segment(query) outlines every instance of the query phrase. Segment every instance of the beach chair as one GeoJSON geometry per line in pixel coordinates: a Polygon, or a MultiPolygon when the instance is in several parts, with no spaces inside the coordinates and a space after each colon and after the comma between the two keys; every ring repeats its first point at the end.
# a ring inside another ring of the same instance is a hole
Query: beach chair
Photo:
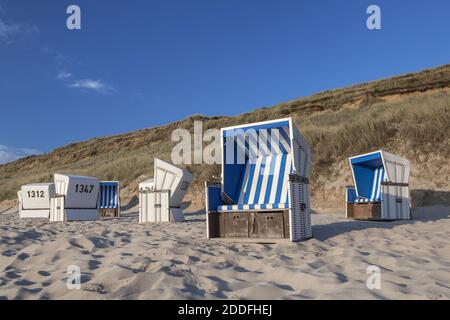
{"type": "Polygon", "coordinates": [[[20,189],[17,193],[18,198],[19,212],[18,210],[19,217],[21,216],[22,204],[22,192],[20,189]]]}
{"type": "Polygon", "coordinates": [[[192,181],[193,177],[187,170],[183,170],[159,159],[154,159],[154,179],[147,180],[139,185],[139,223],[156,222],[179,222],[184,221],[184,216],[181,207],[182,201],[192,181]]]}
{"type": "Polygon", "coordinates": [[[346,188],[346,216],[351,219],[372,220],[404,220],[411,219],[411,214],[409,194],[409,183],[410,165],[409,161],[393,154],[381,150],[374,152],[356,156],[349,159],[355,185],[346,188]]]}
{"type": "Polygon", "coordinates": [[[50,214],[50,200],[55,194],[55,185],[52,183],[37,183],[35,184],[30,184],[22,186],[21,189],[18,193],[19,203],[19,218],[44,218],[48,219],[50,214]]]}
{"type": "Polygon", "coordinates": [[[54,176],[56,193],[55,197],[51,198],[50,222],[78,221],[82,221],[99,220],[99,215],[98,202],[100,187],[100,183],[97,178],[81,176],[55,174],[54,176]]]}
{"type": "Polygon", "coordinates": [[[120,217],[120,185],[118,181],[100,181],[100,189],[97,208],[98,207],[101,216],[109,216],[112,214],[113,217],[120,217]]]}
{"type": "Polygon", "coordinates": [[[312,237],[309,197],[309,180],[311,169],[311,153],[310,148],[299,131],[294,125],[291,118],[269,121],[243,125],[221,129],[222,149],[222,180],[220,184],[205,183],[207,222],[207,238],[226,238],[257,241],[280,240],[301,241],[312,237]]]}

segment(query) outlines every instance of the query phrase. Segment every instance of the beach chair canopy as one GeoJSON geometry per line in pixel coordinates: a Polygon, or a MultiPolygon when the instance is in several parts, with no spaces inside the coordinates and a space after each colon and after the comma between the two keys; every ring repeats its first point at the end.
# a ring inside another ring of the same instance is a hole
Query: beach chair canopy
{"type": "Polygon", "coordinates": [[[139,186],[139,190],[141,191],[150,190],[154,190],[155,184],[154,182],[154,178],[152,178],[147,180],[146,180],[140,183],[139,186]]]}
{"type": "Polygon", "coordinates": [[[96,209],[97,205],[100,186],[99,180],[97,178],[81,176],[69,175],[55,174],[54,177],[56,189],[56,194],[65,196],[65,209],[96,209]]]}
{"type": "Polygon", "coordinates": [[[50,204],[51,198],[55,196],[55,185],[52,183],[36,183],[22,186],[18,193],[19,203],[19,214],[20,218],[48,218],[50,213],[50,204]]]}
{"type": "Polygon", "coordinates": [[[100,189],[98,205],[98,209],[115,209],[119,208],[120,204],[119,199],[119,182],[115,181],[100,181],[100,189]]]}
{"type": "MultiPolygon", "coordinates": [[[[181,203],[193,178],[192,174],[186,170],[178,168],[171,164],[159,159],[154,158],[154,175],[153,188],[159,191],[166,190],[170,190],[170,198],[169,202],[171,207],[177,207],[181,206],[181,203]]],[[[151,181],[146,181],[149,182],[148,186],[151,190],[151,181]]]]}
{"type": "Polygon", "coordinates": [[[184,221],[184,217],[181,206],[183,199],[193,179],[192,174],[186,170],[181,169],[176,167],[171,164],[159,159],[154,158],[154,178],[145,181],[139,184],[139,223],[156,222],[175,222],[184,221]]]}
{"type": "Polygon", "coordinates": [[[410,166],[409,161],[400,157],[384,151],[378,151],[353,157],[352,156],[349,160],[352,170],[355,186],[354,194],[349,197],[356,202],[380,202],[382,197],[381,187],[382,183],[386,183],[403,184],[407,185],[409,181],[410,166]]]}
{"type": "Polygon", "coordinates": [[[277,120],[221,129],[222,145],[222,200],[223,204],[218,207],[216,211],[274,209],[289,209],[289,198],[288,194],[289,184],[289,175],[293,173],[303,177],[310,177],[310,148],[298,130],[293,124],[291,118],[277,120]]]}

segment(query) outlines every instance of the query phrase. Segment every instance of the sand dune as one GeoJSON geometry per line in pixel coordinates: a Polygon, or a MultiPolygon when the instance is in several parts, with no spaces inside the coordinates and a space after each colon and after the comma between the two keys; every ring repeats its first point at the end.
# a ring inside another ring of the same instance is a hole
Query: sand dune
{"type": "Polygon", "coordinates": [[[136,213],[126,214],[122,218],[91,222],[80,222],[49,224],[44,220],[19,220],[16,214],[0,214],[0,299],[203,299],[207,298],[218,299],[409,299],[450,299],[450,210],[446,208],[432,208],[427,211],[416,212],[417,219],[410,222],[366,222],[346,221],[341,214],[318,214],[313,217],[314,239],[302,243],[258,244],[234,243],[205,240],[204,214],[190,214],[187,222],[175,224],[138,225],[136,213]],[[69,290],[66,285],[68,265],[78,265],[82,273],[82,286],[80,290],[69,290]],[[381,269],[381,290],[369,290],[366,286],[368,265],[378,265],[381,269]]]}

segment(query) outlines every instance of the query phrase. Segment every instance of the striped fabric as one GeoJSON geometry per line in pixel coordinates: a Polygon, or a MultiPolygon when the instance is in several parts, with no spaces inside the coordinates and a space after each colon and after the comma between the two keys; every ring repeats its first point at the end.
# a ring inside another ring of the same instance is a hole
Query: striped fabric
{"type": "Polygon", "coordinates": [[[117,209],[119,206],[119,192],[118,194],[119,187],[119,183],[117,182],[100,182],[100,188],[99,201],[98,208],[101,209],[117,209]]]}
{"type": "Polygon", "coordinates": [[[290,136],[288,127],[282,127],[274,129],[259,129],[256,134],[248,134],[239,136],[239,133],[234,132],[235,142],[238,152],[245,152],[246,163],[244,171],[241,181],[236,205],[224,205],[218,207],[218,211],[252,210],[275,209],[283,209],[289,207],[288,193],[289,184],[288,179],[293,170],[290,136]]]}
{"type": "Polygon", "coordinates": [[[272,156],[282,154],[287,154],[291,153],[291,148],[290,144],[289,131],[288,127],[279,127],[281,128],[269,129],[261,129],[257,131],[253,131],[253,135],[250,130],[244,131],[236,130],[228,133],[229,135],[234,136],[234,142],[237,147],[237,152],[242,152],[246,158],[253,162],[260,157],[272,156]]]}
{"type": "Polygon", "coordinates": [[[241,190],[239,196],[238,205],[247,204],[270,204],[287,203],[288,195],[288,177],[292,170],[292,160],[290,154],[284,154],[276,156],[261,157],[257,158],[256,163],[247,163],[241,186],[241,190]]]}
{"type": "Polygon", "coordinates": [[[370,198],[361,197],[359,196],[355,201],[355,202],[360,203],[377,202],[381,202],[381,182],[383,182],[385,178],[385,172],[383,167],[379,167],[375,170],[374,177],[372,184],[371,194],[370,198]]]}

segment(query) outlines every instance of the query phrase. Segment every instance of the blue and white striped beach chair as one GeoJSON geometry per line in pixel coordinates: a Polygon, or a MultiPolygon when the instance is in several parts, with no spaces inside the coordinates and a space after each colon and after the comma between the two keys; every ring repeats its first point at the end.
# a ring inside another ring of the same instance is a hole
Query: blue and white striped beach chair
{"type": "Polygon", "coordinates": [[[409,192],[408,188],[410,167],[409,161],[398,156],[382,151],[374,152],[353,157],[349,159],[355,186],[346,188],[347,218],[383,220],[410,219],[409,192]]]}
{"type": "Polygon", "coordinates": [[[112,211],[115,217],[120,217],[120,186],[119,182],[115,181],[100,181],[100,188],[98,202],[98,208],[103,215],[107,213],[112,211]]]}
{"type": "Polygon", "coordinates": [[[207,233],[209,238],[256,238],[265,239],[288,238],[292,241],[298,241],[312,237],[310,217],[309,198],[309,179],[311,168],[311,154],[309,146],[293,123],[291,118],[277,120],[225,128],[221,130],[222,148],[222,181],[220,185],[206,185],[207,233]]]}

